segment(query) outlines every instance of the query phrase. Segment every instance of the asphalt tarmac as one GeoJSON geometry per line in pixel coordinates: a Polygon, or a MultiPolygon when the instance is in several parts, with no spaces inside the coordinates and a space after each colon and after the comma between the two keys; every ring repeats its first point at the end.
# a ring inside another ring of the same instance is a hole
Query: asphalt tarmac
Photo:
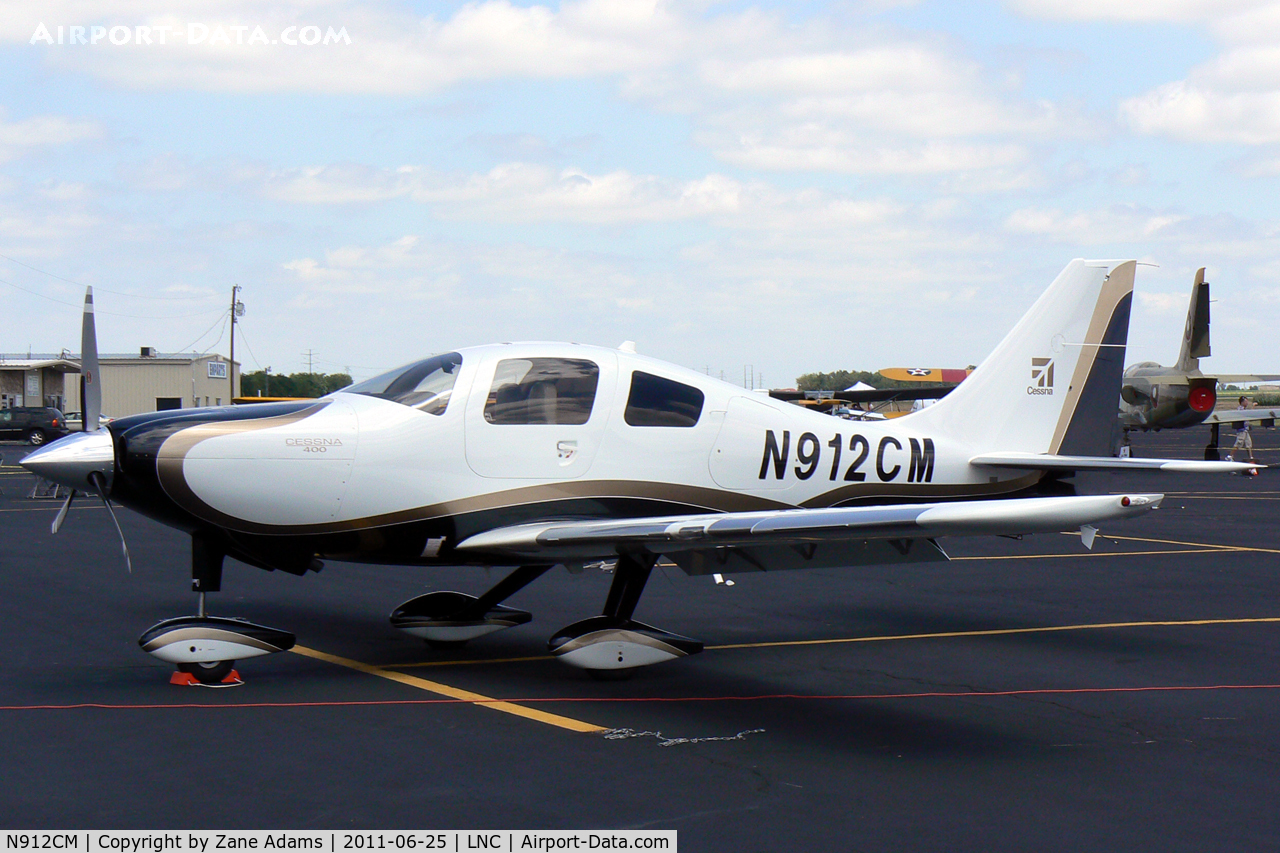
{"type": "MultiPolygon", "coordinates": [[[[445,653],[391,629],[386,617],[400,602],[434,588],[479,593],[500,576],[477,569],[432,570],[333,563],[304,579],[231,563],[209,611],[294,631],[298,650],[240,662],[243,686],[218,689],[169,685],[170,667],[138,649],[137,635],[162,618],[193,613],[187,538],[125,510],[117,510],[134,559],[129,575],[106,511],[81,497],[57,537],[48,532],[58,503],[26,498],[32,479],[15,466],[26,448],[8,444],[0,455],[0,826],[33,829],[676,829],[683,851],[880,850],[1274,850],[1280,830],[1280,554],[1280,469],[1256,476],[1094,475],[1081,491],[1165,491],[1165,506],[1147,518],[1103,528],[1092,552],[1074,535],[945,540],[951,564],[738,575],[730,587],[669,568],[655,572],[635,618],[706,641],[704,654],[639,671],[630,681],[600,682],[545,656],[545,641],[557,628],[599,612],[611,576],[555,569],[509,602],[535,614],[534,622],[445,653]]],[[[1200,458],[1206,428],[1136,437],[1135,455],[1200,458]]],[[[1280,463],[1280,432],[1255,429],[1261,461],[1280,463]]]]}

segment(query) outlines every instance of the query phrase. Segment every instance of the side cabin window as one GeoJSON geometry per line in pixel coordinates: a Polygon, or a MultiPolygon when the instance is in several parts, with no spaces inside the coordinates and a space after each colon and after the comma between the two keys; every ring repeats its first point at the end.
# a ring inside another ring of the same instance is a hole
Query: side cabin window
{"type": "Polygon", "coordinates": [[[446,410],[463,357],[457,353],[448,353],[416,362],[343,389],[346,393],[356,393],[388,400],[412,407],[432,415],[442,415],[446,410]]]}
{"type": "Polygon", "coordinates": [[[544,424],[577,425],[585,424],[591,415],[599,378],[599,365],[587,360],[550,358],[505,359],[499,362],[484,410],[485,418],[489,423],[507,425],[544,424]]]}
{"type": "Polygon", "coordinates": [[[633,371],[630,393],[624,416],[625,422],[631,426],[646,427],[693,427],[698,423],[704,403],[704,395],[699,389],[662,377],[639,371],[633,371]]]}

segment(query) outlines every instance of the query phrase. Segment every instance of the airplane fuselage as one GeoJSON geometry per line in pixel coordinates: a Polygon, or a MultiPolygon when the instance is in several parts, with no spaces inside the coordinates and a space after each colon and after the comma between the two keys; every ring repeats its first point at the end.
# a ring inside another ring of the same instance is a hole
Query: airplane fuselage
{"type": "Polygon", "coordinates": [[[1150,362],[1142,362],[1125,369],[1121,391],[1120,416],[1125,428],[1146,430],[1190,427],[1202,424],[1215,407],[1217,379],[1203,375],[1199,370],[1182,371],[1150,362]],[[1177,376],[1179,381],[1171,381],[1172,376],[1177,376]]]}
{"type": "Polygon", "coordinates": [[[1033,486],[1040,474],[971,467],[973,447],[921,428],[911,416],[883,422],[852,422],[805,410],[666,363],[627,352],[569,344],[508,344],[461,350],[446,357],[447,375],[422,361],[420,385],[413,366],[381,391],[356,386],[317,401],[142,414],[111,423],[117,463],[111,498],[182,530],[224,530],[235,551],[252,554],[268,565],[296,570],[313,556],[408,564],[491,562],[483,555],[454,553],[452,545],[475,533],[535,519],[637,517],[690,512],[723,512],[1010,494],[1033,486]]]}

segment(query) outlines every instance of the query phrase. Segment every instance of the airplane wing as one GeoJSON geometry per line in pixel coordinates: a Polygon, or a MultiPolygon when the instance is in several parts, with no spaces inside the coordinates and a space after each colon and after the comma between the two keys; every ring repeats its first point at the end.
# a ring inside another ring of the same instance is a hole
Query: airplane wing
{"type": "Polygon", "coordinates": [[[989,453],[973,457],[968,461],[973,465],[996,468],[1055,471],[1102,470],[1132,471],[1137,470],[1156,470],[1176,472],[1215,473],[1239,472],[1266,467],[1261,465],[1221,461],[1177,460],[1146,458],[1124,458],[1077,456],[1024,453],[989,453]]]}
{"type": "Polygon", "coordinates": [[[964,380],[973,371],[969,369],[926,368],[887,368],[879,371],[880,375],[892,380],[912,382],[935,382],[958,383],[964,380]]]}
{"type": "Polygon", "coordinates": [[[1280,416],[1280,408],[1274,407],[1240,410],[1225,410],[1212,412],[1203,423],[1212,424],[1232,424],[1244,422],[1273,422],[1269,425],[1274,425],[1274,421],[1280,416]]]}
{"type": "Polygon", "coordinates": [[[1163,494],[1134,494],[1054,497],[746,512],[625,519],[538,522],[489,530],[464,539],[455,546],[460,551],[543,561],[573,561],[614,556],[629,550],[667,556],[691,574],[786,568],[817,567],[948,559],[931,538],[946,535],[1008,535],[1069,530],[1099,522],[1139,515],[1159,507],[1163,494]]]}
{"type": "MultiPolygon", "coordinates": [[[[903,400],[936,399],[943,397],[954,389],[955,385],[927,385],[916,387],[856,390],[849,390],[834,392],[826,399],[849,403],[882,402],[903,400]]],[[[769,392],[770,397],[791,402],[806,400],[805,392],[776,389],[769,392]]]]}
{"type": "Polygon", "coordinates": [[[1280,380],[1280,375],[1216,375],[1214,376],[1220,384],[1255,384],[1265,382],[1271,382],[1280,380]]]}

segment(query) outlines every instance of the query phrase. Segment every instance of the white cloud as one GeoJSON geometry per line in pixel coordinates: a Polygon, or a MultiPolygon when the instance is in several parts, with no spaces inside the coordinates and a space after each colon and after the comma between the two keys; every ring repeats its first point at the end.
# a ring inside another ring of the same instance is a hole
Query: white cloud
{"type": "Polygon", "coordinates": [[[1187,216],[1169,212],[1158,212],[1137,206],[1121,204],[1090,211],[1064,212],[1060,210],[1031,207],[1015,210],[1005,221],[1005,230],[1016,235],[1034,235],[1078,247],[1097,246],[1113,246],[1126,243],[1148,244],[1174,238],[1174,227],[1189,220],[1187,216]]]}
{"type": "Polygon", "coordinates": [[[1059,20],[1133,22],[1160,22],[1187,23],[1233,15],[1273,5],[1269,0],[1126,0],[1122,3],[1111,0],[1006,0],[1006,5],[1015,11],[1029,16],[1059,20]]]}
{"type": "Polygon", "coordinates": [[[436,93],[472,80],[605,78],[626,97],[657,109],[685,114],[695,126],[695,138],[726,162],[759,170],[844,172],[854,174],[926,174],[1010,168],[1028,160],[1026,142],[1078,134],[1088,123],[1074,120],[1055,104],[1027,100],[944,41],[822,19],[793,23],[779,14],[651,0],[566,0],[555,7],[488,0],[466,3],[447,16],[416,16],[401,6],[337,0],[289,6],[252,1],[184,7],[181,18],[161,0],[134,0],[98,8],[77,2],[38,3],[0,30],[11,40],[29,42],[34,24],[63,21],[82,25],[172,27],[175,35],[167,45],[27,45],[55,68],[82,72],[134,90],[187,89],[227,92],[310,92],[394,95],[436,93]],[[352,43],[309,46],[236,44],[261,27],[271,38],[300,25],[345,29],[352,43]],[[184,34],[192,23],[231,34],[221,43],[187,44],[184,34]]]}
{"type": "Polygon", "coordinates": [[[139,0],[115,5],[56,2],[30,4],[0,27],[0,38],[26,43],[56,67],[77,69],[131,88],[249,91],[369,92],[396,94],[437,91],[460,81],[523,77],[540,79],[612,74],[651,66],[682,46],[690,36],[688,18],[679,19],[655,0],[580,0],[561,4],[558,10],[542,5],[518,6],[505,0],[465,3],[448,18],[418,17],[393,3],[362,4],[350,0],[284,5],[266,2],[184,5],[179,12],[168,2],[139,0]],[[103,37],[96,45],[55,44],[32,36],[46,31],[56,43],[59,26],[129,28],[127,43],[113,44],[103,37]],[[286,37],[298,38],[304,26],[317,26],[322,35],[345,33],[350,40],[309,46],[284,44],[286,37]],[[149,28],[144,44],[137,27],[149,28]],[[164,27],[165,44],[158,43],[164,27]]]}
{"type": "Polygon", "coordinates": [[[1185,315],[1188,308],[1188,297],[1186,293],[1174,293],[1152,292],[1139,289],[1135,291],[1135,295],[1143,310],[1149,313],[1160,314],[1175,316],[1180,314],[1185,315]]]}
{"type": "Polygon", "coordinates": [[[1135,130],[1144,133],[1167,135],[1184,141],[1259,145],[1280,143],[1280,73],[1276,74],[1273,90],[1260,92],[1233,92],[1207,81],[1203,83],[1178,81],[1166,84],[1139,97],[1125,100],[1121,105],[1121,111],[1135,130]]]}
{"type": "Polygon", "coordinates": [[[0,109],[0,162],[12,159],[39,148],[62,145],[100,137],[103,130],[94,122],[70,119],[64,116],[41,115],[15,121],[6,120],[2,109],[0,109]]]}
{"type": "Polygon", "coordinates": [[[1168,136],[1178,140],[1201,143],[1229,143],[1253,146],[1280,144],[1280,47],[1280,3],[1255,0],[1145,0],[1125,4],[1088,0],[1070,3],[1059,0],[1016,0],[1009,5],[1024,14],[1055,19],[1183,24],[1214,38],[1222,50],[1217,56],[1190,69],[1184,79],[1172,80],[1119,102],[1119,117],[1138,133],[1168,136]]]}
{"type": "Polygon", "coordinates": [[[988,79],[976,64],[956,57],[946,45],[895,37],[872,43],[865,38],[830,46],[827,34],[805,32],[802,38],[780,34],[746,47],[731,44],[695,64],[686,75],[667,68],[661,76],[631,75],[623,91],[630,96],[694,117],[699,126],[694,138],[721,159],[740,167],[776,171],[823,171],[856,174],[936,174],[1011,169],[1029,160],[1028,141],[1078,136],[1087,123],[1065,120],[1060,106],[1021,99],[988,79]]]}
{"type": "Polygon", "coordinates": [[[319,167],[273,172],[262,183],[264,194],[275,200],[309,204],[337,204],[407,198],[431,206],[437,216],[450,219],[469,218],[508,222],[560,221],[565,222],[618,223],[673,221],[734,211],[739,205],[744,185],[716,173],[693,181],[679,181],[621,171],[598,174],[575,168],[557,170],[538,164],[507,163],[480,174],[448,175],[412,165],[391,170],[352,165],[319,167]]]}

